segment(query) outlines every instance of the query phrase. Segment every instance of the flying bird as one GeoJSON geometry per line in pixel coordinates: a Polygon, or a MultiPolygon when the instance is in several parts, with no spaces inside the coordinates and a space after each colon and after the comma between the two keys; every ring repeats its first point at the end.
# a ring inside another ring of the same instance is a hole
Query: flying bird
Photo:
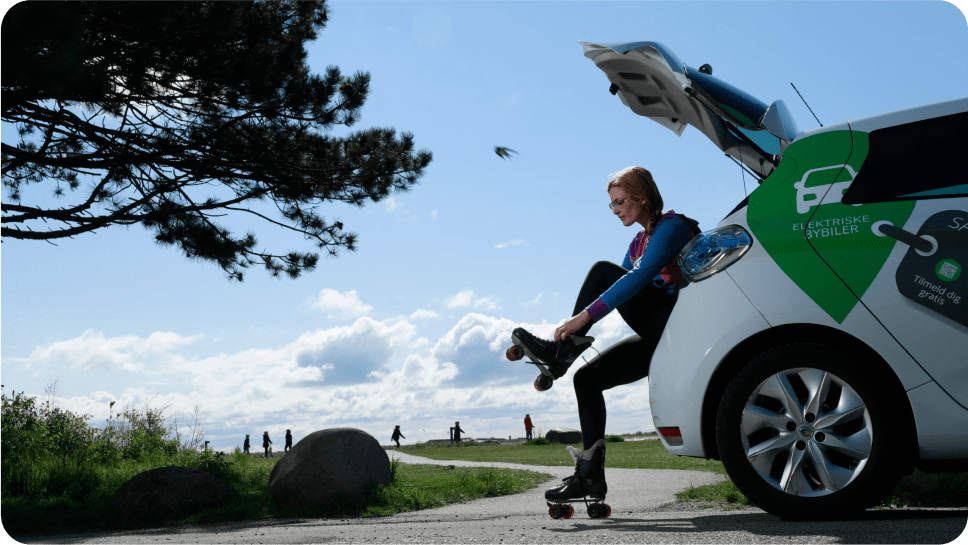
{"type": "Polygon", "coordinates": [[[512,149],[504,147],[497,146],[493,149],[497,155],[505,159],[511,159],[511,153],[517,154],[518,152],[512,149]]]}

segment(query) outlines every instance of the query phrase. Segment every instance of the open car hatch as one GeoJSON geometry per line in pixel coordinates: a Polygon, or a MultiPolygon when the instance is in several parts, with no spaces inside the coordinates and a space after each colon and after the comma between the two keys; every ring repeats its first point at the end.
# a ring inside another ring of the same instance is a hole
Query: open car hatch
{"type": "Polygon", "coordinates": [[[790,144],[799,132],[785,104],[779,100],[768,106],[754,97],[712,76],[712,70],[707,64],[698,69],[687,66],[674,53],[661,43],[646,41],[599,43],[580,42],[586,55],[606,74],[611,84],[609,91],[616,95],[635,113],[649,118],[679,135],[690,125],[701,131],[721,150],[750,169],[763,179],[777,166],[784,149],[790,144]]]}

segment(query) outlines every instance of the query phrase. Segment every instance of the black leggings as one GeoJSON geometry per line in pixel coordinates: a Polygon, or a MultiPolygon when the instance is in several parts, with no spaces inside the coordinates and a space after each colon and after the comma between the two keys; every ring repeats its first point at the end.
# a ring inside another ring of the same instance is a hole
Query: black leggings
{"type": "MultiPolygon", "coordinates": [[[[578,370],[573,378],[585,451],[598,440],[604,438],[606,421],[606,410],[603,392],[614,387],[635,382],[648,376],[652,356],[677,298],[676,292],[669,286],[659,286],[651,284],[616,309],[636,334],[622,340],[603,351],[578,370]]],[[[582,311],[628,271],[618,265],[603,261],[595,264],[589,272],[579,293],[573,316],[582,311]]],[[[590,323],[575,334],[586,335],[592,324],[590,323]]]]}

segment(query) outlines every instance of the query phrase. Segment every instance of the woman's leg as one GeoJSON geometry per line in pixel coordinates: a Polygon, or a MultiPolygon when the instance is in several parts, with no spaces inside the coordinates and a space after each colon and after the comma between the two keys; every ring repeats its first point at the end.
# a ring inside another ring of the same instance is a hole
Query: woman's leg
{"type": "Polygon", "coordinates": [[[613,345],[594,358],[576,372],[574,382],[580,422],[582,428],[584,449],[589,449],[598,440],[604,438],[606,422],[606,410],[603,392],[616,386],[632,383],[648,376],[652,355],[659,341],[666,322],[676,299],[663,290],[647,288],[644,292],[618,308],[623,315],[637,333],[613,345]]]}
{"type": "MultiPolygon", "coordinates": [[[[613,263],[605,261],[599,261],[591,267],[579,291],[572,316],[577,315],[592,303],[628,271],[622,267],[613,263]]],[[[580,336],[585,336],[593,324],[590,322],[574,334],[580,336]]]]}

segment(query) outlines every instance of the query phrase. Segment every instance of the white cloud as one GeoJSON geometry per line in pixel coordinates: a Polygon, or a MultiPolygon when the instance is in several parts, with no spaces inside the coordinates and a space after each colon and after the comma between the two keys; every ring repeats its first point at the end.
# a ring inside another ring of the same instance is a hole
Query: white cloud
{"type": "Polygon", "coordinates": [[[312,309],[328,313],[328,318],[335,319],[349,319],[367,315],[372,311],[373,307],[362,302],[357,294],[356,289],[343,293],[332,289],[326,288],[319,292],[310,305],[312,309]]]}
{"type": "Polygon", "coordinates": [[[470,289],[466,289],[453,296],[449,297],[444,300],[444,305],[449,308],[482,308],[486,310],[494,310],[500,308],[497,301],[493,297],[475,298],[474,292],[470,289]]]}
{"type": "Polygon", "coordinates": [[[430,212],[432,219],[437,220],[438,218],[438,210],[434,210],[430,212]]]}
{"type": "MultiPolygon", "coordinates": [[[[199,338],[161,332],[145,337],[130,336],[109,337],[91,330],[78,338],[38,348],[27,360],[31,363],[76,361],[75,368],[83,372],[134,365],[132,377],[118,391],[104,384],[88,396],[58,398],[59,405],[92,416],[98,425],[106,418],[109,401],[117,399],[116,410],[126,404],[137,406],[151,399],[154,407],[167,404],[182,423],[189,419],[194,404],[203,402],[203,425],[215,448],[230,448],[241,443],[245,433],[260,435],[267,428],[274,438],[290,427],[299,438],[318,429],[340,426],[359,427],[387,442],[392,425],[400,424],[409,440],[447,437],[447,429],[458,419],[473,437],[524,433],[520,421],[526,411],[546,431],[555,426],[578,427],[572,379],[581,359],[548,392],[536,392],[532,384],[539,371],[524,361],[511,362],[504,357],[514,327],[524,327],[539,337],[550,338],[558,323],[524,324],[503,318],[470,311],[434,341],[421,336],[416,321],[441,317],[433,311],[418,309],[409,315],[378,321],[364,315],[350,325],[306,332],[283,346],[256,348],[201,357],[185,348],[199,338]]],[[[647,383],[609,390],[610,432],[649,428],[647,383]]],[[[615,312],[593,329],[598,351],[630,332],[615,312]]],[[[470,306],[481,300],[467,289],[454,300],[470,306]]]]}
{"type": "Polygon", "coordinates": [[[389,197],[385,199],[386,205],[386,212],[393,212],[400,208],[401,204],[393,197],[389,197]]]}
{"type": "Polygon", "coordinates": [[[11,358],[15,361],[23,361],[31,365],[60,365],[67,364],[71,370],[114,370],[119,368],[130,371],[142,369],[145,361],[201,339],[203,335],[186,337],[170,332],[155,332],[146,339],[135,335],[107,338],[102,333],[89,328],[79,337],[66,341],[56,342],[47,347],[38,347],[26,358],[11,358]]]}
{"type": "Polygon", "coordinates": [[[494,246],[494,248],[501,249],[507,248],[511,246],[516,246],[524,244],[526,241],[523,239],[517,239],[512,241],[504,242],[500,243],[494,246]]]}

